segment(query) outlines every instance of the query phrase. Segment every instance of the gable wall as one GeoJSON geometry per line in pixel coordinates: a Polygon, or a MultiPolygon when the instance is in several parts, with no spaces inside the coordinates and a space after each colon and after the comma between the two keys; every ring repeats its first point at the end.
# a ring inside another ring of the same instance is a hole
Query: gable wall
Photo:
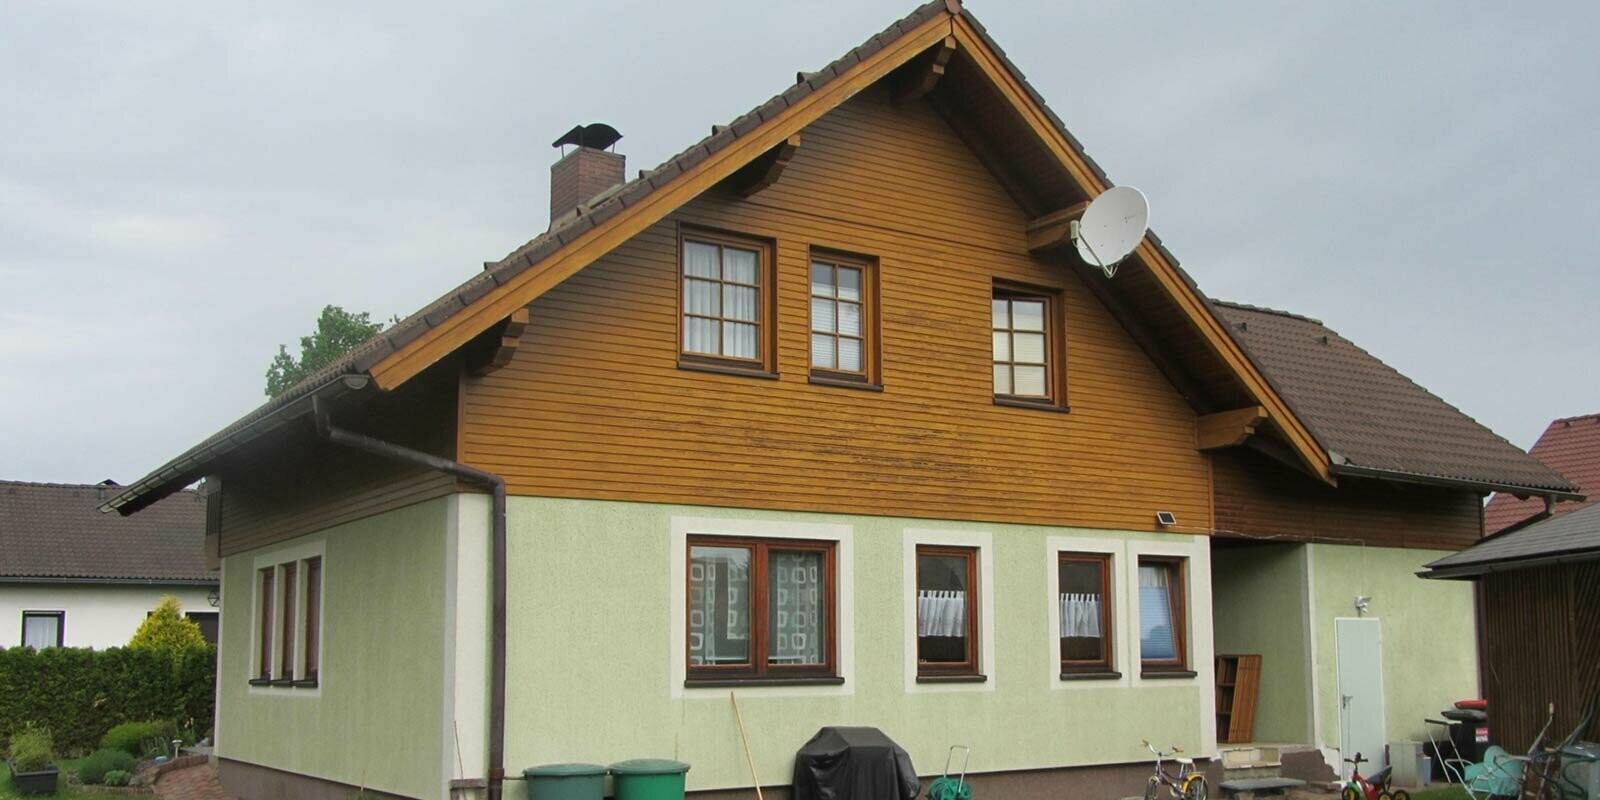
{"type": "Polygon", "coordinates": [[[513,494],[633,500],[1151,529],[1155,510],[1174,510],[1187,533],[1206,530],[1210,519],[1208,462],[1193,449],[1194,414],[1073,274],[1027,254],[1024,216],[948,127],[922,102],[897,110],[883,87],[873,87],[804,130],[802,146],[777,184],[747,201],[714,189],[536,301],[517,356],[507,368],[464,385],[459,450],[463,461],[504,475],[513,494]],[[677,369],[677,226],[683,222],[774,239],[778,266],[778,381],[677,369]],[[824,246],[879,258],[884,392],[879,393],[807,383],[807,255],[809,246],[824,246]],[[1066,311],[1069,413],[996,407],[990,391],[989,297],[995,277],[1061,288],[1066,311]]]}

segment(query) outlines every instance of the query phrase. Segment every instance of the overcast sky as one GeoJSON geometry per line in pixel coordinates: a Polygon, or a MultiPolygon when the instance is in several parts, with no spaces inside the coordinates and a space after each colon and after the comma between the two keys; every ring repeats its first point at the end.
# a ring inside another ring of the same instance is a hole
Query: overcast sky
{"type": "MultiPolygon", "coordinates": [[[[911,0],[787,3],[730,0],[647,3],[409,2],[135,3],[10,0],[0,10],[0,479],[77,481],[132,480],[263,402],[263,372],[278,343],[296,343],[326,302],[384,317],[408,314],[544,229],[552,140],[576,122],[607,121],[621,129],[630,170],[653,165],[787,86],[796,70],[818,68],[913,8],[911,0]]],[[[1037,2],[973,0],[968,4],[1116,182],[1141,187],[1152,200],[1154,227],[1210,295],[1314,315],[1521,447],[1528,447],[1551,418],[1600,410],[1600,371],[1594,362],[1600,240],[1600,91],[1599,4],[1037,2]]]]}

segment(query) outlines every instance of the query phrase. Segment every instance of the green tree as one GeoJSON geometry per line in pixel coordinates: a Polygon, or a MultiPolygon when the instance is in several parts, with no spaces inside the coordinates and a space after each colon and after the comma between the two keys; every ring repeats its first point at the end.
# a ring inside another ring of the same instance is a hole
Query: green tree
{"type": "Polygon", "coordinates": [[[371,322],[368,312],[350,313],[338,306],[329,305],[324,307],[318,319],[316,329],[311,335],[300,338],[301,353],[298,359],[288,353],[286,345],[280,345],[278,352],[273,358],[266,373],[265,395],[276,397],[312,373],[331,363],[347,352],[376,335],[383,327],[382,323],[371,322]]]}
{"type": "Polygon", "coordinates": [[[130,641],[128,647],[138,649],[182,650],[206,647],[206,643],[198,624],[182,615],[179,600],[169,595],[163,597],[159,605],[140,626],[130,641]]]}

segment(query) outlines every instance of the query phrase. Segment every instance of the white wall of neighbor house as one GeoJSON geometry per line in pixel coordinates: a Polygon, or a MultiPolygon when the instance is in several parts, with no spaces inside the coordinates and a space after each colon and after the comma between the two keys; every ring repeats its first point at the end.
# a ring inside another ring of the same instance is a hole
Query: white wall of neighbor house
{"type": "Polygon", "coordinates": [[[125,646],[149,613],[168,595],[177,597],[185,613],[215,611],[206,598],[212,587],[84,584],[0,584],[0,647],[16,647],[22,643],[22,624],[25,611],[64,612],[63,645],[69,647],[89,647],[97,649],[125,646]]]}

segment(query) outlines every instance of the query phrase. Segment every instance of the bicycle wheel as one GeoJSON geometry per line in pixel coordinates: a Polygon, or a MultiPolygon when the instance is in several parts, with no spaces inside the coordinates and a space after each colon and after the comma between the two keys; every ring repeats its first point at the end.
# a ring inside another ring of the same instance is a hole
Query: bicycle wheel
{"type": "Polygon", "coordinates": [[[1192,776],[1184,783],[1182,795],[1183,800],[1207,800],[1208,792],[1207,785],[1204,776],[1196,774],[1192,776]]]}
{"type": "Polygon", "coordinates": [[[1391,794],[1392,800],[1411,800],[1410,793],[1403,789],[1396,789],[1391,794]]]}
{"type": "Polygon", "coordinates": [[[1354,787],[1346,785],[1341,792],[1341,800],[1363,800],[1362,793],[1354,787]]]}
{"type": "Polygon", "coordinates": [[[1377,800],[1394,800],[1393,796],[1386,790],[1380,792],[1377,797],[1377,800]]]}
{"type": "Polygon", "coordinates": [[[1152,776],[1148,780],[1144,795],[1144,800],[1155,800],[1158,796],[1161,785],[1159,778],[1152,776]]]}

